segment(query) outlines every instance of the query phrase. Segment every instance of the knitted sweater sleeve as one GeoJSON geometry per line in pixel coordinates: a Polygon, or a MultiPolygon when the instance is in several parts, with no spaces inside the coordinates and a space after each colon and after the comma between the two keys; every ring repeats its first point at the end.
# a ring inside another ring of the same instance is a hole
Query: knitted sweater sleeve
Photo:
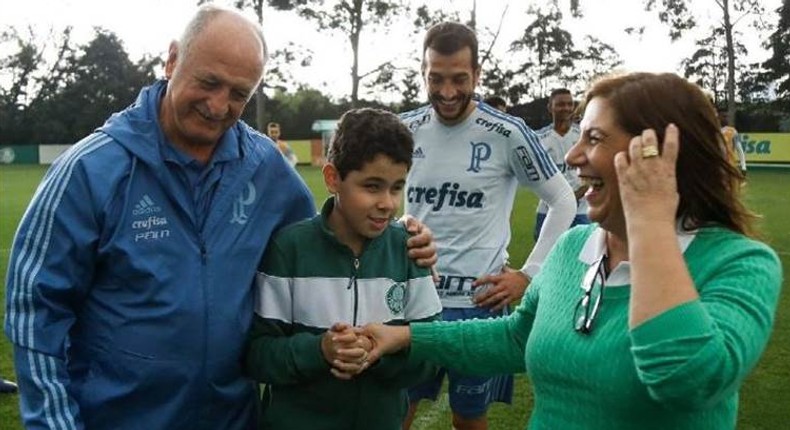
{"type": "Polygon", "coordinates": [[[685,258],[699,293],[700,299],[685,303],[656,316],[636,327],[630,333],[633,357],[640,380],[645,384],[651,397],[669,407],[686,410],[703,409],[718,402],[737,391],[745,378],[758,360],[768,341],[778,300],[782,277],[781,265],[775,253],[763,244],[730,234],[724,234],[730,238],[710,240],[703,232],[694,241],[701,240],[702,245],[688,251],[685,258]]]}
{"type": "Polygon", "coordinates": [[[513,314],[503,318],[446,322],[436,322],[411,325],[411,360],[427,360],[437,364],[463,373],[479,375],[493,375],[505,373],[521,373],[525,371],[524,349],[533,323],[537,295],[528,293],[513,314]]]}

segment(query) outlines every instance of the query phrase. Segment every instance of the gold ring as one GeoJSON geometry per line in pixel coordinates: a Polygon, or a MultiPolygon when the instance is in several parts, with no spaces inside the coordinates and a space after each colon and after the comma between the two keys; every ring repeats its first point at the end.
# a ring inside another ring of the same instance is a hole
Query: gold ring
{"type": "Polygon", "coordinates": [[[647,146],[643,146],[641,150],[642,154],[642,158],[651,158],[659,155],[659,151],[656,145],[647,145],[647,146]]]}

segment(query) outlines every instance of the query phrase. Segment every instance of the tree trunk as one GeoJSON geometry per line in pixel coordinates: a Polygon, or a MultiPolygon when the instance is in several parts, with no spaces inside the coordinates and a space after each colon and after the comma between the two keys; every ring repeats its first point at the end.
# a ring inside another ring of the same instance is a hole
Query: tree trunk
{"type": "Polygon", "coordinates": [[[476,10],[476,0],[473,0],[472,8],[471,13],[470,22],[469,24],[470,28],[476,32],[476,17],[477,19],[476,10]]]}
{"type": "Polygon", "coordinates": [[[256,129],[262,133],[266,134],[265,113],[265,95],[263,90],[263,86],[261,83],[256,91],[255,99],[256,107],[256,129]]]}
{"type": "MultiPolygon", "coordinates": [[[[264,86],[262,80],[256,91],[255,97],[256,109],[256,122],[257,130],[265,134],[267,131],[265,121],[265,95],[263,90],[264,86]]],[[[263,8],[264,0],[255,0],[254,5],[255,11],[260,25],[263,26],[263,8]]]]}
{"type": "Polygon", "coordinates": [[[726,85],[727,97],[727,118],[729,125],[735,127],[735,113],[736,109],[735,102],[735,52],[732,33],[733,25],[731,21],[729,5],[729,0],[721,0],[721,5],[723,9],[723,21],[725,33],[727,58],[727,81],[726,85]]]}
{"type": "Polygon", "coordinates": [[[352,84],[351,101],[351,107],[357,107],[358,103],[358,93],[360,80],[358,60],[359,54],[359,40],[363,25],[362,16],[362,12],[363,0],[354,0],[354,5],[352,13],[352,19],[350,39],[353,55],[353,59],[351,73],[352,84]]]}

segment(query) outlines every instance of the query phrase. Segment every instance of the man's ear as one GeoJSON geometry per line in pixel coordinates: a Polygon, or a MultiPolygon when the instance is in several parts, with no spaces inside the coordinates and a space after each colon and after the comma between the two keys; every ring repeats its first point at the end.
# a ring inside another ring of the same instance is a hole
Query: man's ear
{"type": "Polygon", "coordinates": [[[340,185],[341,180],[339,172],[335,166],[331,163],[327,163],[323,166],[322,171],[323,175],[325,184],[329,193],[335,195],[340,185]]]}
{"type": "Polygon", "coordinates": [[[172,41],[169,46],[168,52],[168,56],[165,65],[165,78],[170,79],[175,69],[178,58],[179,49],[178,42],[172,41]]]}

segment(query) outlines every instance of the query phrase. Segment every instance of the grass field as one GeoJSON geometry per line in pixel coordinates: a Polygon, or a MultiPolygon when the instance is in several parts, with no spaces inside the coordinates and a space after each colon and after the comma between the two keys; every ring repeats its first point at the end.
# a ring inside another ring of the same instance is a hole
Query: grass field
{"type": "MultiPolygon", "coordinates": [[[[790,295],[787,291],[788,282],[785,283],[772,338],[761,361],[742,389],[738,429],[774,429],[787,428],[790,421],[790,295]]],[[[747,192],[748,205],[755,211],[763,215],[761,230],[765,240],[780,254],[785,274],[790,272],[790,189],[790,171],[757,171],[750,171],[747,192]]],[[[45,169],[39,166],[14,166],[0,165],[0,280],[0,295],[5,304],[5,278],[11,241],[18,222],[45,169]]],[[[533,402],[528,380],[519,375],[516,387],[516,398],[513,406],[495,405],[489,414],[492,429],[523,429],[533,402]]],[[[520,190],[512,217],[513,233],[511,252],[514,261],[522,262],[532,242],[530,233],[534,220],[535,197],[528,192],[520,190]]],[[[423,402],[414,428],[420,430],[449,429],[447,396],[443,395],[437,403],[423,402]]],[[[0,430],[21,429],[16,395],[0,395],[0,430]]],[[[299,170],[315,194],[319,203],[326,197],[318,168],[300,166],[299,170]]],[[[4,336],[0,336],[0,375],[7,377],[13,375],[11,345],[4,336]]],[[[5,305],[0,308],[0,315],[4,315],[5,305]]]]}

